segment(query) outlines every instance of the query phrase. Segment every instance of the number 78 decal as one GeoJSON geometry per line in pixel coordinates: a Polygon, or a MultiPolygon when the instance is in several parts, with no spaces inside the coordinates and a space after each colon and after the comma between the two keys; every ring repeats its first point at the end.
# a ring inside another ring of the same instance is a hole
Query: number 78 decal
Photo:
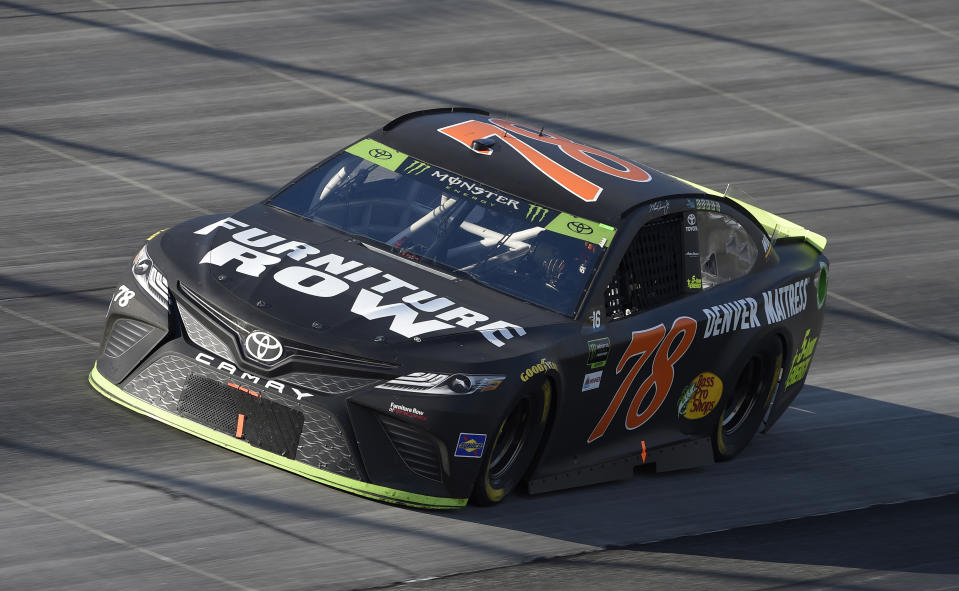
{"type": "Polygon", "coordinates": [[[520,136],[558,147],[567,156],[597,171],[623,179],[638,182],[648,182],[652,178],[647,172],[636,165],[607,152],[555,135],[526,129],[508,120],[492,118],[487,122],[476,120],[463,121],[437,130],[481,155],[491,155],[492,149],[487,147],[473,148],[474,140],[497,136],[550,179],[586,202],[596,201],[602,191],[601,187],[570,170],[536,149],[529,142],[522,140],[520,136]]]}
{"type": "Polygon", "coordinates": [[[625,423],[627,430],[633,430],[641,426],[651,418],[665,401],[675,376],[674,366],[685,354],[695,338],[697,323],[693,318],[682,316],[674,321],[668,335],[663,324],[646,330],[633,332],[631,341],[615,368],[618,375],[631,358],[638,357],[618,389],[605,412],[588,438],[588,443],[603,436],[612,420],[621,406],[637,375],[646,364],[650,356],[654,355],[651,372],[634,394],[626,416],[625,423]],[[652,390],[653,397],[643,411],[639,409],[652,390]]]}

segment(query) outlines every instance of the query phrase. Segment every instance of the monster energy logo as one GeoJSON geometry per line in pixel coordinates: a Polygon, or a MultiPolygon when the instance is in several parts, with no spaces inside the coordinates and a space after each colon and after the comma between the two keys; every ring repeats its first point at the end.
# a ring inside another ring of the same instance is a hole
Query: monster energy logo
{"type": "Polygon", "coordinates": [[[526,217],[527,220],[533,222],[539,221],[543,221],[545,217],[549,212],[550,210],[540,206],[531,204],[527,206],[529,207],[526,217]]]}
{"type": "Polygon", "coordinates": [[[429,165],[423,162],[416,160],[412,162],[404,168],[403,173],[413,175],[417,175],[429,169],[429,165]]]}

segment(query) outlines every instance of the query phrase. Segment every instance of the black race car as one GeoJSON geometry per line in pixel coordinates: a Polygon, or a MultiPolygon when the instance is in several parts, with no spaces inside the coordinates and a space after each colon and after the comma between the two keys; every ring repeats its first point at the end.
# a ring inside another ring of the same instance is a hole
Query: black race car
{"type": "Polygon", "coordinates": [[[132,262],[109,306],[103,345],[89,380],[99,392],[118,403],[224,447],[334,487],[384,501],[431,508],[497,503],[521,481],[533,493],[628,477],[641,465],[669,471],[733,458],[759,430],[772,425],[801,390],[821,330],[827,271],[824,238],[748,203],[538,128],[507,121],[474,109],[446,108],[406,114],[319,163],[265,201],[235,213],[197,218],[151,236],[132,262]]]}

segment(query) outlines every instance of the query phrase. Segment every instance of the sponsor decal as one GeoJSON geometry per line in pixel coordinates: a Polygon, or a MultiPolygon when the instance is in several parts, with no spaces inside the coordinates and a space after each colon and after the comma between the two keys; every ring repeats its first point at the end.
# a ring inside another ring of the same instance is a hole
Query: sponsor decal
{"type": "Polygon", "coordinates": [[[559,213],[544,229],[550,231],[600,245],[602,248],[615,235],[615,229],[610,226],[594,222],[583,218],[579,218],[565,213],[559,213]]]}
{"type": "Polygon", "coordinates": [[[214,357],[206,353],[196,353],[195,360],[204,365],[259,385],[262,380],[264,389],[271,389],[279,393],[290,393],[296,396],[297,401],[315,395],[311,392],[300,389],[294,386],[274,380],[251,374],[241,370],[233,364],[225,361],[219,361],[214,357]]]}
{"type": "Polygon", "coordinates": [[[603,374],[602,370],[598,371],[585,374],[582,388],[582,392],[597,389],[600,387],[603,374]]]}
{"type": "Polygon", "coordinates": [[[807,375],[809,366],[819,337],[809,338],[811,329],[807,329],[801,345],[794,355],[791,367],[786,380],[785,387],[787,388],[803,379],[807,375]]]}
{"type": "Polygon", "coordinates": [[[527,213],[526,214],[526,219],[532,222],[538,222],[543,221],[546,215],[550,213],[550,210],[541,206],[533,204],[529,204],[527,213]]]}
{"type": "Polygon", "coordinates": [[[827,270],[828,268],[825,262],[820,261],[820,267],[814,277],[814,286],[817,296],[817,306],[820,310],[823,307],[827,293],[827,270]]]}
{"type": "Polygon", "coordinates": [[[119,307],[126,307],[135,297],[135,292],[124,285],[120,285],[116,293],[112,299],[113,302],[116,302],[119,307]]]}
{"type": "Polygon", "coordinates": [[[455,194],[468,196],[484,204],[495,203],[506,206],[518,211],[520,202],[516,199],[499,193],[474,181],[435,169],[429,177],[436,179],[445,185],[446,190],[455,194]]]}
{"type": "Polygon", "coordinates": [[[703,335],[704,339],[736,331],[760,327],[761,324],[757,315],[758,304],[755,299],[748,297],[736,301],[722,304],[703,310],[706,317],[706,325],[703,335]]]}
{"type": "Polygon", "coordinates": [[[651,368],[645,378],[632,394],[632,399],[626,413],[625,426],[627,430],[634,430],[649,421],[663,404],[671,388],[675,375],[675,364],[679,362],[692,345],[697,329],[696,319],[683,316],[675,319],[668,333],[664,324],[645,330],[633,332],[631,340],[615,368],[618,376],[635,357],[634,362],[611,400],[609,405],[588,437],[587,444],[602,437],[625,400],[638,376],[652,359],[651,368]]]}
{"type": "Polygon", "coordinates": [[[599,369],[605,367],[610,349],[610,340],[608,336],[603,338],[587,341],[588,352],[587,359],[587,367],[591,369],[599,369]]]}
{"type": "Polygon", "coordinates": [[[793,283],[777,288],[763,292],[764,309],[767,321],[770,324],[784,321],[804,311],[807,304],[807,288],[811,279],[807,277],[793,283]]]}
{"type": "Polygon", "coordinates": [[[416,160],[412,160],[407,166],[403,168],[402,173],[415,176],[429,170],[430,166],[423,162],[416,160]]]}
{"type": "Polygon", "coordinates": [[[688,226],[696,226],[696,215],[693,213],[689,213],[686,218],[686,222],[688,226]]]}
{"type": "Polygon", "coordinates": [[[764,258],[768,257],[772,249],[772,245],[769,239],[764,235],[762,237],[762,246],[764,253],[764,258]]]}
{"type": "Polygon", "coordinates": [[[601,328],[602,318],[602,312],[598,309],[593,309],[589,314],[589,318],[593,329],[597,329],[601,328]]]}
{"type": "Polygon", "coordinates": [[[480,333],[492,346],[503,347],[506,340],[527,334],[523,327],[501,320],[494,320],[484,314],[457,305],[449,299],[421,289],[402,279],[356,261],[347,260],[332,252],[319,256],[320,251],[316,247],[271,234],[228,216],[193,233],[205,236],[218,228],[230,230],[247,228],[233,234],[229,240],[215,247],[200,258],[199,264],[235,267],[234,271],[256,278],[283,261],[284,253],[301,264],[279,268],[272,276],[274,281],[294,291],[317,298],[353,297],[350,312],[371,320],[390,318],[390,330],[407,338],[459,327],[468,328],[480,333]]]}
{"type": "Polygon", "coordinates": [[[411,407],[396,403],[391,401],[389,407],[389,412],[395,414],[404,416],[424,421],[428,420],[424,412],[414,407],[411,407]]]}
{"type": "Polygon", "coordinates": [[[522,382],[526,382],[534,376],[540,373],[543,373],[549,370],[558,371],[558,366],[555,362],[542,358],[539,362],[530,366],[519,375],[522,382]]]}
{"type": "Polygon", "coordinates": [[[487,436],[486,434],[460,433],[454,454],[457,457],[464,457],[481,458],[483,453],[487,436]]]}
{"type": "Polygon", "coordinates": [[[392,171],[396,171],[407,159],[407,155],[374,140],[370,139],[364,139],[349,147],[345,151],[359,157],[379,165],[392,171]]]}
{"type": "Polygon", "coordinates": [[[691,278],[687,278],[686,282],[689,289],[702,289],[702,279],[694,274],[691,278]]]}
{"type": "Polygon", "coordinates": [[[279,340],[274,336],[263,331],[253,331],[248,335],[244,341],[244,349],[247,355],[256,360],[267,363],[273,362],[280,358],[283,353],[283,348],[279,340]]]}
{"type": "Polygon", "coordinates": [[[705,211],[710,211],[719,212],[721,207],[719,202],[709,199],[698,198],[694,199],[687,199],[686,202],[687,208],[705,211]]]}
{"type": "Polygon", "coordinates": [[[650,203],[649,210],[650,213],[657,213],[661,215],[667,214],[669,210],[669,202],[665,200],[650,203]]]}
{"type": "Polygon", "coordinates": [[[591,181],[579,175],[540,150],[549,146],[552,156],[563,155],[598,172],[633,182],[648,182],[652,178],[647,172],[635,164],[604,151],[540,130],[528,129],[510,121],[496,118],[484,120],[468,120],[436,130],[476,153],[487,156],[492,153],[491,147],[475,140],[493,137],[509,146],[548,178],[583,201],[592,202],[598,199],[603,189],[591,181]]]}
{"type": "Polygon", "coordinates": [[[716,375],[710,372],[702,372],[681,393],[678,405],[678,415],[688,419],[701,419],[708,415],[717,405],[722,395],[723,387],[721,379],[716,375]]]}
{"type": "MultiPolygon", "coordinates": [[[[755,298],[747,297],[735,301],[717,305],[703,311],[706,318],[706,325],[703,335],[704,339],[737,331],[761,327],[762,323],[758,311],[758,302],[755,298]]],[[[769,325],[783,322],[804,311],[808,301],[807,291],[811,278],[807,277],[795,282],[762,293],[763,315],[769,325]]]]}

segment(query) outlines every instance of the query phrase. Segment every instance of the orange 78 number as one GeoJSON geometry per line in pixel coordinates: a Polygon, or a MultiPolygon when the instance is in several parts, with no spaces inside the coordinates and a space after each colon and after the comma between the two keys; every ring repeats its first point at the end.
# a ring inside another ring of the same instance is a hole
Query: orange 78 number
{"type": "Polygon", "coordinates": [[[528,130],[510,121],[492,118],[487,122],[472,119],[437,130],[480,154],[489,156],[493,151],[489,148],[473,148],[473,141],[493,136],[501,136],[503,141],[549,178],[584,201],[591,202],[596,200],[602,192],[602,188],[551,159],[520,138],[521,136],[559,147],[564,154],[593,169],[620,178],[637,182],[646,182],[652,179],[647,172],[634,164],[607,152],[547,133],[528,130]]]}
{"type": "Polygon", "coordinates": [[[652,371],[634,394],[626,416],[625,425],[628,430],[636,429],[648,421],[662,405],[672,385],[675,375],[674,366],[684,355],[692,344],[696,333],[697,323],[693,318],[682,316],[674,321],[668,335],[663,324],[646,330],[633,332],[631,341],[617,365],[616,374],[620,373],[632,357],[638,357],[618,389],[605,412],[588,438],[588,443],[603,436],[612,420],[621,406],[637,375],[646,364],[650,356],[653,356],[652,371]],[[655,391],[652,399],[642,411],[641,408],[650,391],[655,391]]]}

